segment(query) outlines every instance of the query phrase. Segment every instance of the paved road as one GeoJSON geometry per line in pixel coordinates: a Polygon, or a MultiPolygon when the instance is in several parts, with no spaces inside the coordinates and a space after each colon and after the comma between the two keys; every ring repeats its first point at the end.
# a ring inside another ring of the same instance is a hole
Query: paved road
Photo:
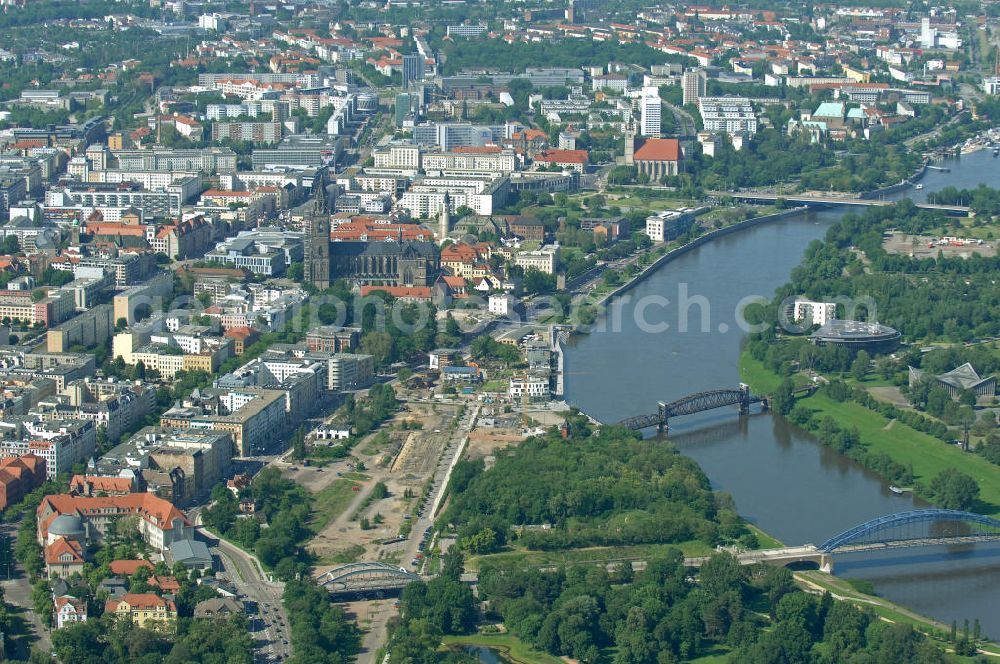
{"type": "MultiPolygon", "coordinates": [[[[290,626],[282,601],[284,583],[270,581],[257,560],[252,556],[238,547],[214,535],[199,525],[195,527],[197,534],[207,541],[212,554],[218,558],[224,571],[246,601],[253,605],[248,613],[251,623],[251,634],[254,638],[257,651],[255,661],[262,664],[285,661],[291,655],[290,626]]],[[[200,518],[195,522],[200,525],[200,518]]]]}
{"type": "Polygon", "coordinates": [[[679,127],[678,135],[685,138],[689,141],[693,140],[697,132],[697,125],[693,117],[686,111],[680,107],[676,106],[665,101],[662,102],[663,107],[672,113],[679,127]]]}
{"type": "Polygon", "coordinates": [[[903,142],[905,146],[909,148],[921,141],[927,141],[938,138],[943,127],[956,123],[964,114],[964,112],[960,112],[951,118],[945,123],[934,128],[926,133],[907,139],[903,142]]]}
{"type": "MultiPolygon", "coordinates": [[[[46,653],[51,651],[51,642],[49,629],[43,624],[39,615],[35,612],[32,597],[32,587],[27,574],[19,562],[10,569],[10,578],[7,578],[8,571],[5,567],[0,569],[0,585],[3,589],[5,602],[13,607],[27,623],[29,631],[27,639],[18,639],[16,650],[21,650],[20,646],[25,646],[20,654],[27,658],[30,646],[36,646],[46,653]]],[[[11,552],[16,541],[19,523],[2,523],[0,527],[0,538],[10,538],[11,552]]]]}

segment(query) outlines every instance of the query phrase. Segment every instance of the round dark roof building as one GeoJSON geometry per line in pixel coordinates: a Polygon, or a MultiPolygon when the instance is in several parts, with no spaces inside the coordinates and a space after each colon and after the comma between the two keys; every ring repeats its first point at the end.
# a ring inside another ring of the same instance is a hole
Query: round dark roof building
{"type": "Polygon", "coordinates": [[[62,514],[54,519],[48,528],[48,535],[53,536],[76,538],[82,537],[85,533],[85,530],[82,521],[78,516],[70,514],[62,514]]]}
{"type": "Polygon", "coordinates": [[[901,334],[893,328],[878,323],[861,321],[835,319],[829,321],[810,336],[811,340],[818,345],[837,345],[856,350],[863,349],[872,352],[891,352],[899,347],[901,334]]]}

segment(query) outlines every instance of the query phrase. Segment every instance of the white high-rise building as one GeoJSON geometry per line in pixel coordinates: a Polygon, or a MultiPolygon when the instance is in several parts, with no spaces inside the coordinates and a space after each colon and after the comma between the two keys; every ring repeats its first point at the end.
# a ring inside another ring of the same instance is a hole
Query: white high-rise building
{"type": "Polygon", "coordinates": [[[219,32],[226,30],[226,21],[224,17],[217,13],[208,14],[200,15],[198,19],[198,25],[200,29],[219,32]]]}
{"type": "Polygon", "coordinates": [[[921,21],[920,43],[925,48],[934,48],[936,45],[937,37],[935,29],[931,27],[930,18],[924,17],[921,21]]]}
{"type": "Polygon", "coordinates": [[[706,77],[704,71],[699,69],[685,71],[682,77],[683,105],[693,104],[697,104],[699,98],[706,95],[706,77]]]}
{"type": "Polygon", "coordinates": [[[657,87],[643,87],[640,99],[641,122],[640,131],[642,136],[651,137],[660,137],[662,124],[661,122],[662,104],[657,87]]]}
{"type": "Polygon", "coordinates": [[[749,98],[741,97],[708,97],[702,96],[697,102],[705,131],[735,134],[742,132],[752,135],[758,131],[758,121],[749,98]]]}
{"type": "Polygon", "coordinates": [[[836,319],[836,303],[830,302],[818,302],[806,300],[798,300],[794,301],[793,316],[794,321],[801,321],[815,325],[825,325],[828,321],[836,319]]]}
{"type": "Polygon", "coordinates": [[[478,36],[486,32],[488,28],[488,26],[484,24],[468,25],[470,24],[462,24],[458,25],[448,25],[446,29],[446,34],[449,36],[456,36],[469,38],[478,36]]]}

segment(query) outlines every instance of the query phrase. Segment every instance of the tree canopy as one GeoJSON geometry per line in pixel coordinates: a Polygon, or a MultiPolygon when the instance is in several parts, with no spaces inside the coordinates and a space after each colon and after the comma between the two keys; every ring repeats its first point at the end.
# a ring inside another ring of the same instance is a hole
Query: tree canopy
{"type": "Polygon", "coordinates": [[[452,479],[453,499],[442,521],[456,524],[460,540],[468,545],[482,542],[484,529],[492,530],[500,546],[518,525],[519,543],[530,548],[555,549],[578,546],[628,544],[698,540],[711,544],[727,539],[735,539],[747,534],[731,506],[717,500],[698,464],[666,445],[650,445],[638,439],[634,433],[615,427],[602,427],[596,434],[567,441],[555,434],[530,439],[519,447],[499,456],[490,471],[483,470],[482,462],[460,461],[452,479]],[[546,523],[552,528],[537,528],[546,523]]]}

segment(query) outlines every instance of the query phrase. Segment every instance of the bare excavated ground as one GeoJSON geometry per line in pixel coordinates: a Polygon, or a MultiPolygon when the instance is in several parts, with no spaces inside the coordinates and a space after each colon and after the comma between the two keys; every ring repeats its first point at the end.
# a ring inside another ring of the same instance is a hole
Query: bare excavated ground
{"type": "Polygon", "coordinates": [[[330,464],[321,473],[307,468],[299,468],[296,478],[315,494],[323,491],[334,496],[344,494],[329,488],[334,482],[349,481],[360,488],[341,511],[328,521],[308,545],[309,550],[318,557],[316,571],[320,573],[337,565],[358,560],[382,560],[399,563],[394,545],[383,545],[382,541],[396,536],[422,493],[424,485],[436,470],[439,458],[448,441],[451,426],[459,409],[456,405],[408,402],[393,419],[354,447],[353,456],[364,464],[363,479],[351,472],[346,460],[330,464]],[[386,484],[388,496],[377,500],[369,499],[377,482],[386,484]],[[361,528],[363,519],[367,519],[369,529],[361,528]]]}
{"type": "Polygon", "coordinates": [[[527,437],[521,433],[521,429],[505,428],[478,428],[470,434],[465,456],[471,459],[482,458],[493,455],[495,451],[518,445],[527,437]]]}

